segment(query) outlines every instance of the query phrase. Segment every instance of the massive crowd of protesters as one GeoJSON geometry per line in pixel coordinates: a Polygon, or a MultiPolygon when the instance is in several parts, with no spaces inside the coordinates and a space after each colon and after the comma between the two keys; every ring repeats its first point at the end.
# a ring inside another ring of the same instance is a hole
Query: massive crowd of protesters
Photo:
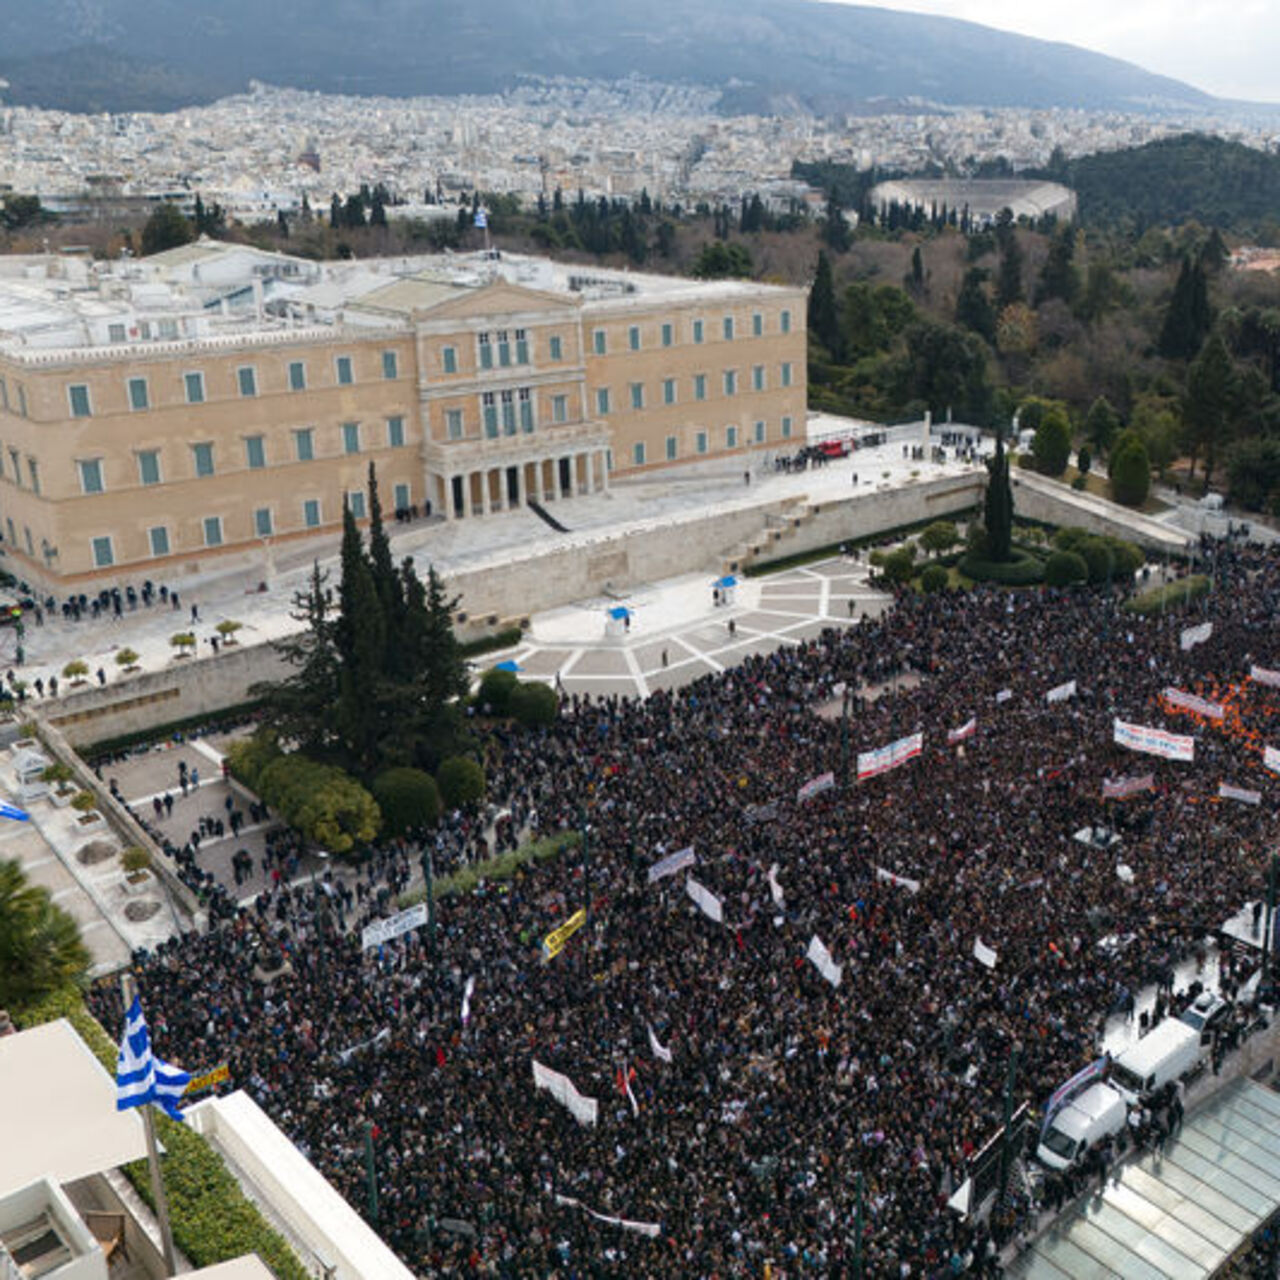
{"type": "MultiPolygon", "coordinates": [[[[1276,782],[1261,762],[1280,691],[1247,679],[1251,664],[1279,667],[1280,560],[1228,543],[1216,548],[1214,593],[1188,611],[1136,618],[1101,590],[903,594],[888,613],[641,701],[572,697],[547,731],[495,731],[486,747],[490,797],[513,814],[507,832],[576,830],[586,807],[589,847],[437,904],[438,926],[362,952],[358,927],[395,909],[394,894],[275,889],[255,910],[222,909],[218,927],[140,958],[140,985],[158,1051],[196,1071],[228,1060],[232,1073],[355,1206],[365,1207],[365,1123],[375,1126],[381,1234],[417,1274],[738,1276],[850,1274],[856,1251],[856,1175],[862,1174],[864,1271],[876,1277],[995,1274],[989,1228],[962,1221],[945,1207],[971,1156],[999,1127],[1009,1052],[1019,1046],[1018,1094],[1036,1104],[1096,1054],[1106,1015],[1193,950],[1263,885],[1276,782]],[[1112,743],[1113,717],[1195,735],[1194,764],[1135,754],[1112,743]],[[583,1125],[531,1079],[535,1058],[599,1101],[598,1124],[583,1125]],[[860,784],[855,755],[923,731],[922,757],[860,784]],[[1159,695],[1169,685],[1229,704],[1221,724],[1170,711],[1159,695]],[[590,920],[552,961],[542,961],[541,939],[585,903],[590,920]],[[1102,780],[1152,773],[1155,788],[1123,801],[1101,799],[1102,780]],[[651,884],[649,866],[689,846],[697,865],[651,884]],[[805,956],[815,933],[843,971],[837,988],[805,956]],[[719,924],[689,901],[687,876],[722,900],[719,924]],[[1116,850],[1072,838],[1085,825],[1119,830],[1116,850]],[[1203,617],[1214,623],[1210,639],[1184,652],[1178,635],[1203,617]],[[1217,799],[1222,782],[1263,792],[1259,806],[1217,799]],[[843,685],[855,690],[847,725],[828,713],[843,685]],[[799,788],[830,770],[838,784],[802,802],[799,788]],[[292,972],[268,986],[255,977],[285,955],[292,972]],[[917,676],[886,696],[868,696],[904,669],[917,676]],[[1076,696],[1050,703],[1045,692],[1072,679],[1076,696]],[[954,746],[946,735],[974,717],[976,733],[954,746]],[[997,954],[993,969],[974,958],[975,939],[997,954]],[[593,1215],[658,1226],[651,1236],[593,1215]]],[[[385,850],[369,876],[403,887],[411,854],[385,850]]],[[[94,997],[108,1027],[119,1025],[118,996],[108,987],[94,997]]],[[[456,815],[440,837],[458,850],[462,823],[456,815]]]]}

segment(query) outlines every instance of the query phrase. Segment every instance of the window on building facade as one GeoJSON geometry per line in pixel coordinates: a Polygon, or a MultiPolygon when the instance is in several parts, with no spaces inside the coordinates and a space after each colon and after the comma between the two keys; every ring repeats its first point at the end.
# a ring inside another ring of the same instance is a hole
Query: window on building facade
{"type": "Polygon", "coordinates": [[[551,361],[560,362],[563,358],[563,343],[561,335],[552,335],[549,339],[549,357],[551,361]]]}
{"type": "Polygon", "coordinates": [[[791,330],[791,311],[783,309],[780,314],[780,330],[782,334],[789,334],[791,330]]]}
{"type": "Polygon", "coordinates": [[[519,421],[521,430],[526,433],[534,432],[535,426],[532,394],[530,388],[519,388],[518,393],[518,399],[519,421]]]}
{"type": "Polygon", "coordinates": [[[318,528],[321,523],[321,509],[319,499],[308,499],[303,502],[303,519],[305,528],[318,528]]]}
{"type": "Polygon", "coordinates": [[[696,433],[695,440],[695,445],[696,453],[701,455],[708,453],[708,433],[704,430],[700,430],[696,433]]]}
{"type": "Polygon", "coordinates": [[[665,452],[666,460],[671,461],[676,461],[678,445],[677,437],[673,435],[666,436],[665,447],[665,452]]]}
{"type": "Polygon", "coordinates": [[[445,410],[446,435],[449,440],[459,440],[463,438],[464,431],[463,412],[459,409],[445,410]]]}
{"type": "Polygon", "coordinates": [[[291,361],[288,366],[288,377],[290,391],[302,391],[306,389],[306,367],[304,361],[291,361]]]}
{"type": "Polygon", "coordinates": [[[727,341],[732,341],[734,338],[734,318],[731,316],[724,316],[722,324],[723,338],[727,341]]]}
{"type": "Polygon", "coordinates": [[[610,394],[608,388],[599,388],[596,392],[596,405],[598,414],[604,416],[610,414],[610,394]]]}
{"type": "Polygon", "coordinates": [[[41,493],[39,464],[36,459],[29,457],[27,460],[28,472],[31,488],[37,494],[41,493]]]}
{"type": "Polygon", "coordinates": [[[116,344],[124,343],[127,339],[127,329],[124,323],[116,322],[108,324],[108,339],[109,343],[116,344]]]}
{"type": "Polygon", "coordinates": [[[781,384],[784,388],[792,386],[792,364],[789,362],[783,362],[780,367],[780,378],[781,384]]]}
{"type": "Polygon", "coordinates": [[[701,344],[704,340],[704,321],[701,319],[695,319],[692,324],[692,336],[694,344],[701,344]]]}
{"type": "Polygon", "coordinates": [[[756,421],[754,424],[754,439],[755,443],[764,443],[766,438],[766,425],[764,421],[756,421]]]}
{"type": "Polygon", "coordinates": [[[639,351],[641,348],[641,332],[639,326],[634,325],[629,327],[628,332],[628,346],[631,351],[639,351]]]}
{"type": "Polygon", "coordinates": [[[738,443],[738,430],[737,426],[728,426],[726,429],[726,448],[731,449],[736,448],[738,443]]]}
{"type": "Polygon", "coordinates": [[[551,400],[553,422],[560,425],[568,421],[568,397],[564,395],[554,395],[551,400]]]}
{"type": "Polygon", "coordinates": [[[452,346],[447,346],[442,349],[442,364],[443,372],[447,375],[457,374],[458,369],[456,348],[452,346]]]}
{"type": "Polygon", "coordinates": [[[98,494],[104,491],[102,462],[100,458],[99,459],[80,460],[77,464],[82,492],[86,494],[98,494]]]}
{"type": "Polygon", "coordinates": [[[360,441],[359,424],[354,422],[342,423],[342,429],[343,452],[348,455],[360,453],[360,441]]]}
{"type": "Polygon", "coordinates": [[[503,390],[500,394],[500,403],[502,430],[505,435],[515,435],[517,428],[516,419],[515,398],[514,393],[510,390],[503,390]]]}
{"type": "Polygon", "coordinates": [[[254,511],[254,526],[256,537],[268,537],[273,535],[273,516],[270,508],[259,508],[254,511]]]}
{"type": "Polygon", "coordinates": [[[645,465],[646,459],[646,449],[645,442],[641,441],[633,444],[633,459],[634,465],[640,466],[645,465]]]}
{"type": "Polygon", "coordinates": [[[515,343],[515,355],[516,363],[522,365],[529,363],[529,346],[527,333],[526,329],[516,329],[514,333],[515,343]]]}
{"type": "Polygon", "coordinates": [[[21,488],[23,480],[20,462],[20,455],[18,450],[14,448],[10,448],[8,452],[10,457],[11,469],[15,483],[21,488]]]}
{"type": "Polygon", "coordinates": [[[205,403],[205,396],[204,375],[200,372],[187,372],[183,377],[186,403],[193,405],[205,403]]]}
{"type": "Polygon", "coordinates": [[[401,482],[394,485],[393,497],[394,509],[398,511],[407,510],[411,504],[411,488],[409,484],[401,482]]]}
{"type": "Polygon", "coordinates": [[[237,370],[238,391],[241,397],[251,398],[257,396],[257,388],[256,369],[251,366],[244,366],[237,370]]]}
{"type": "Polygon", "coordinates": [[[213,475],[215,471],[214,462],[214,447],[212,443],[199,443],[191,446],[192,450],[195,475],[199,477],[208,477],[213,475]]]}
{"type": "Polygon", "coordinates": [[[351,356],[346,355],[335,357],[335,366],[336,380],[339,385],[350,385],[354,382],[351,356]]]}
{"type": "Polygon", "coordinates": [[[403,447],[405,442],[404,425],[404,417],[396,415],[387,418],[387,427],[388,447],[395,448],[403,447]]]}
{"type": "Polygon", "coordinates": [[[149,529],[148,534],[151,554],[157,557],[169,555],[170,551],[169,533],[166,526],[156,526],[149,529]]]}
{"type": "Polygon", "coordinates": [[[128,380],[128,396],[131,409],[137,411],[146,410],[149,406],[149,392],[147,379],[143,377],[133,377],[128,380]]]}
{"type": "Polygon", "coordinates": [[[7,382],[4,378],[0,378],[0,409],[8,413],[10,408],[7,382]]]}
{"type": "Polygon", "coordinates": [[[301,462],[306,462],[314,460],[314,433],[312,428],[295,429],[293,435],[294,439],[296,459],[301,462]]]}
{"type": "Polygon", "coordinates": [[[642,383],[632,383],[630,386],[630,401],[632,410],[640,410],[644,408],[644,387],[642,383]]]}
{"type": "Polygon", "coordinates": [[[265,465],[265,449],[264,438],[259,435],[245,438],[244,442],[245,446],[246,464],[249,469],[263,469],[265,465]]]}
{"type": "Polygon", "coordinates": [[[482,416],[485,438],[494,439],[499,436],[497,401],[496,396],[491,392],[482,393],[482,416]]]}
{"type": "Polygon", "coordinates": [[[672,405],[676,403],[676,380],[672,378],[663,379],[663,401],[665,405],[672,405]]]}
{"type": "Polygon", "coordinates": [[[606,333],[604,329],[597,329],[593,331],[593,349],[595,354],[601,356],[605,355],[607,350],[606,333]]]}
{"type": "Polygon", "coordinates": [[[479,367],[483,370],[493,369],[494,364],[493,348],[490,333],[482,332],[477,335],[477,347],[479,367]]]}
{"type": "Polygon", "coordinates": [[[663,347],[669,347],[673,345],[674,337],[674,327],[672,323],[668,322],[664,322],[661,326],[661,342],[663,347]]]}
{"type": "Polygon", "coordinates": [[[145,486],[155,485],[161,483],[159,452],[154,450],[146,450],[137,452],[137,458],[140,483],[145,486]]]}
{"type": "Polygon", "coordinates": [[[737,393],[737,370],[725,370],[723,377],[724,394],[731,397],[737,393]]]}
{"type": "Polygon", "coordinates": [[[752,367],[752,385],[754,391],[759,392],[765,390],[765,370],[763,365],[758,365],[752,367]]]}
{"type": "Polygon", "coordinates": [[[695,374],[693,379],[694,387],[694,397],[695,401],[704,401],[706,398],[706,374],[695,374]]]}
{"type": "Polygon", "coordinates": [[[783,439],[790,439],[792,434],[792,420],[790,416],[784,416],[781,420],[781,435],[783,439]]]}
{"type": "Polygon", "coordinates": [[[94,566],[98,568],[105,568],[114,565],[114,554],[112,537],[108,535],[93,537],[91,544],[94,566]]]}
{"type": "Polygon", "coordinates": [[[361,489],[347,493],[347,502],[354,518],[358,520],[365,518],[366,510],[365,492],[361,489]]]}
{"type": "Polygon", "coordinates": [[[497,331],[498,359],[499,367],[510,367],[512,360],[512,347],[509,333],[505,330],[497,331]]]}
{"type": "Polygon", "coordinates": [[[218,516],[210,516],[204,518],[202,522],[203,527],[204,543],[205,547],[214,547],[221,546],[223,542],[222,517],[218,516]]]}
{"type": "Polygon", "coordinates": [[[752,332],[754,337],[758,337],[762,336],[764,331],[763,324],[763,315],[758,312],[752,314],[752,332]]]}
{"type": "Polygon", "coordinates": [[[393,350],[386,350],[382,352],[381,359],[383,376],[384,380],[395,380],[398,376],[398,359],[397,352],[393,350]]]}
{"type": "Polygon", "coordinates": [[[68,394],[71,416],[75,418],[86,418],[91,416],[91,406],[88,386],[83,384],[73,384],[68,387],[68,394]]]}

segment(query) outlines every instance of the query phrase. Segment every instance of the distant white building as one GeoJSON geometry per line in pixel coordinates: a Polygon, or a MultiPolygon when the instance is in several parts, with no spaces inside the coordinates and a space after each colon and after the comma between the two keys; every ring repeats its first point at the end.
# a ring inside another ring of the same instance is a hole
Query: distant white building
{"type": "Polygon", "coordinates": [[[871,203],[881,213],[895,203],[901,206],[922,209],[928,213],[941,213],[943,209],[961,214],[967,209],[971,219],[980,225],[992,223],[1003,209],[1009,208],[1016,219],[1025,217],[1034,221],[1050,214],[1061,221],[1074,221],[1077,211],[1077,199],[1074,191],[1057,183],[1035,180],[997,179],[898,179],[877,184],[870,193],[871,203]]]}

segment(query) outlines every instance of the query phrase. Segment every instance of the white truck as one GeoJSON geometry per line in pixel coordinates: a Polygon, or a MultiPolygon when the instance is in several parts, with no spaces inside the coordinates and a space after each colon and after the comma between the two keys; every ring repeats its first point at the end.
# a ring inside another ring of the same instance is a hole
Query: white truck
{"type": "Polygon", "coordinates": [[[1090,1086],[1053,1113],[1036,1151],[1037,1160],[1052,1170],[1064,1170],[1074,1164],[1098,1141],[1123,1129],[1127,1119],[1127,1103],[1119,1092],[1104,1081],[1090,1086]]]}

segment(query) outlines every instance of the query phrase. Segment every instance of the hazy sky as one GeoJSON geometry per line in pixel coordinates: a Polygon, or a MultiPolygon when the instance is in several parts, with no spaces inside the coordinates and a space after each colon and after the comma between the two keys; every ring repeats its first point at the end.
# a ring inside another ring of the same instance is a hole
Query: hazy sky
{"type": "Polygon", "coordinates": [[[1038,0],[859,0],[877,6],[960,18],[1033,37],[1067,42],[1134,62],[1150,71],[1168,75],[1220,96],[1274,102],[1280,99],[1280,0],[1071,0],[1067,3],[1038,0]]]}

